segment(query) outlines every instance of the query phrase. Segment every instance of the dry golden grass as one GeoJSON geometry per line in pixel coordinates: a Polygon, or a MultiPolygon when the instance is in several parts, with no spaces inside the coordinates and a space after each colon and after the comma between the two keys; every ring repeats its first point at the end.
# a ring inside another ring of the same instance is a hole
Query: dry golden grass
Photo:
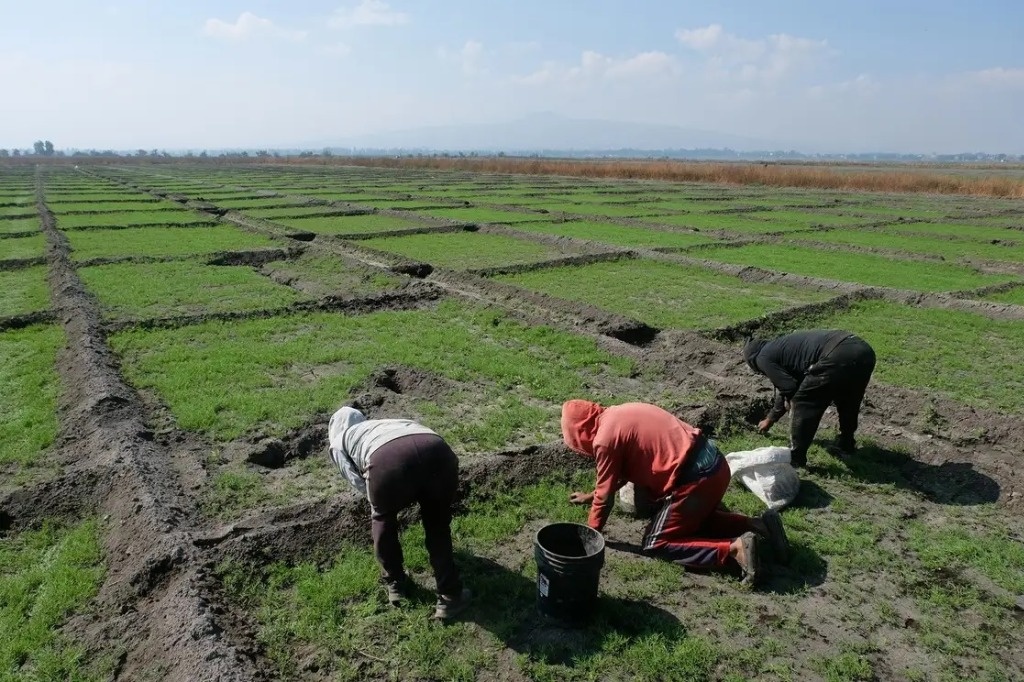
{"type": "Polygon", "coordinates": [[[421,157],[314,157],[287,159],[287,163],[323,163],[372,167],[454,170],[535,175],[557,175],[575,177],[653,180],[886,192],[952,194],[1013,198],[1024,198],[1024,180],[1006,177],[960,175],[950,172],[908,168],[857,170],[841,169],[824,165],[771,164],[752,162],[735,162],[729,163],[627,160],[578,160],[488,157],[469,158],[421,157]]]}

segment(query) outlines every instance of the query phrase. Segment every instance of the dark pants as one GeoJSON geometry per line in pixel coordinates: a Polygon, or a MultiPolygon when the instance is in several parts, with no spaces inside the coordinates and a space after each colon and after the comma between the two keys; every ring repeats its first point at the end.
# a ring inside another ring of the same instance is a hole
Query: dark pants
{"type": "Polygon", "coordinates": [[[711,465],[701,470],[685,472],[673,490],[662,502],[661,508],[647,527],[642,543],[643,551],[653,556],[670,560],[688,567],[705,569],[725,566],[729,560],[731,543],[739,536],[753,529],[750,517],[721,510],[720,503],[730,483],[730,469],[724,457],[718,453],[711,465]]]}
{"type": "Polygon", "coordinates": [[[385,581],[398,582],[406,578],[399,534],[398,512],[418,502],[425,535],[425,542],[436,583],[437,593],[444,595],[460,595],[462,583],[454,561],[450,527],[452,506],[458,486],[458,458],[441,437],[429,434],[416,434],[398,438],[383,445],[372,454],[367,474],[369,496],[372,503],[372,533],[376,557],[382,567],[385,581]]]}
{"type": "Polygon", "coordinates": [[[831,352],[819,359],[804,378],[792,399],[791,436],[792,460],[795,465],[802,466],[806,464],[807,453],[826,409],[834,403],[837,407],[841,448],[850,449],[854,447],[860,407],[868,384],[875,366],[876,358],[873,350],[863,339],[853,336],[839,343],[831,352]]]}

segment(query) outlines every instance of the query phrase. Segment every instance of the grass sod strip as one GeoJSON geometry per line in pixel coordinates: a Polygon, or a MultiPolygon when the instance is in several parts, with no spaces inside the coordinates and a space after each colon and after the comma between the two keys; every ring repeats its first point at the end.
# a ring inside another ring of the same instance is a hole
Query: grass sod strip
{"type": "Polygon", "coordinates": [[[552,213],[559,213],[576,214],[597,217],[625,217],[656,216],[667,213],[666,209],[662,208],[660,202],[640,203],[634,205],[609,203],[575,204],[564,203],[550,204],[542,206],[552,213]]]}
{"type": "Polygon", "coordinates": [[[874,231],[835,230],[798,235],[800,239],[816,242],[853,245],[940,256],[947,259],[970,258],[985,260],[1024,262],[1024,232],[1019,242],[995,243],[971,239],[966,235],[961,239],[929,239],[925,237],[897,233],[874,231]]]}
{"type": "Polygon", "coordinates": [[[0,333],[0,464],[7,465],[13,463],[25,468],[38,461],[41,455],[52,443],[57,433],[56,403],[59,390],[59,382],[54,365],[57,351],[65,341],[63,331],[59,327],[38,325],[0,333]]]}
{"type": "Polygon", "coordinates": [[[404,218],[387,215],[369,214],[365,215],[307,217],[303,218],[286,218],[276,219],[275,222],[297,229],[310,231],[321,234],[335,234],[339,235],[393,231],[424,226],[424,223],[404,218]]]}
{"type": "Polygon", "coordinates": [[[345,265],[335,258],[327,256],[313,256],[305,254],[298,258],[271,262],[262,266],[261,271],[269,276],[274,275],[278,281],[287,280],[290,286],[316,298],[331,295],[347,297],[358,297],[373,294],[388,289],[399,288],[407,279],[401,276],[372,269],[364,269],[345,265]]]}
{"type": "Polygon", "coordinates": [[[251,268],[242,266],[212,266],[190,262],[170,262],[143,264],[111,264],[80,269],[79,274],[86,285],[97,297],[107,317],[159,317],[175,315],[282,307],[306,298],[293,290],[263,277],[251,268]]]}
{"type": "Polygon", "coordinates": [[[283,218],[293,218],[310,217],[332,213],[338,213],[342,211],[339,207],[331,206],[321,206],[297,204],[289,207],[271,208],[235,209],[251,217],[274,221],[283,218]]]}
{"type": "Polygon", "coordinates": [[[46,244],[45,237],[41,234],[29,237],[0,239],[0,260],[32,258],[43,256],[46,244]]]}
{"type": "Polygon", "coordinates": [[[520,212],[476,207],[472,208],[442,208],[411,212],[418,217],[435,218],[442,218],[470,223],[495,223],[512,224],[521,222],[545,220],[549,217],[542,213],[520,212]]]}
{"type": "Polygon", "coordinates": [[[0,640],[0,680],[75,680],[81,682],[105,679],[108,671],[104,669],[107,662],[86,662],[81,649],[58,634],[58,628],[69,616],[84,609],[95,594],[104,574],[98,526],[94,521],[89,521],[67,529],[47,521],[40,530],[30,530],[0,539],[0,630],[4,635],[0,640]]]}
{"type": "Polygon", "coordinates": [[[515,226],[518,230],[556,235],[600,242],[625,247],[684,247],[700,244],[708,243],[714,240],[704,235],[665,231],[586,221],[587,222],[553,222],[527,223],[515,226]]]}
{"type": "Polygon", "coordinates": [[[971,406],[1011,413],[1024,413],[1024,380],[1019,373],[998,369],[1018,366],[1019,349],[1024,343],[1024,328],[1019,321],[1000,321],[963,311],[911,307],[883,301],[865,301],[839,313],[792,321],[760,335],[780,334],[797,329],[813,327],[849,329],[871,343],[880,360],[873,375],[879,382],[921,390],[950,398],[971,406]]]}
{"type": "Polygon", "coordinates": [[[827,299],[827,293],[780,285],[746,283],[737,278],[699,268],[645,260],[619,260],[496,276],[497,280],[560,297],[593,305],[637,319],[659,328],[706,329],[726,326],[786,308],[827,299]]]}
{"type": "Polygon", "coordinates": [[[41,230],[41,223],[37,216],[32,218],[0,220],[0,233],[33,232],[37,232],[41,230]]]}
{"type": "Polygon", "coordinates": [[[804,225],[785,224],[747,217],[745,213],[706,214],[692,213],[693,214],[648,216],[642,220],[646,222],[691,228],[701,230],[718,230],[760,234],[764,233],[781,232],[806,229],[804,225]]]}
{"type": "Polygon", "coordinates": [[[46,281],[46,266],[35,266],[27,268],[6,271],[0,270],[0,316],[9,316],[44,310],[50,306],[49,291],[46,281]]]}
{"type": "MultiPolygon", "coordinates": [[[[427,619],[431,595],[425,591],[407,608],[395,609],[385,605],[379,583],[379,569],[369,547],[347,546],[325,570],[313,564],[277,565],[261,572],[233,562],[217,567],[230,597],[259,616],[259,637],[282,678],[298,675],[299,650],[312,646],[318,650],[333,679],[360,679],[396,673],[400,679],[475,680],[481,674],[500,674],[511,662],[497,653],[526,632],[544,627],[535,610],[536,571],[531,554],[510,545],[523,529],[545,518],[585,520],[585,510],[567,505],[569,485],[548,483],[511,490],[497,501],[472,503],[468,514],[455,518],[452,528],[463,577],[476,593],[471,617],[438,628],[427,619]],[[520,554],[511,568],[500,563],[520,554]],[[368,660],[361,652],[370,652],[377,658],[368,660]],[[392,633],[382,642],[379,632],[392,633]]],[[[692,636],[678,620],[639,600],[658,600],[658,590],[677,585],[682,572],[670,563],[645,562],[645,582],[600,599],[594,625],[575,636],[547,642],[523,640],[516,649],[523,652],[512,663],[529,679],[552,680],[608,679],[657,680],[706,680],[720,653],[705,638],[692,636]]],[[[415,525],[402,534],[406,568],[423,583],[431,583],[421,528],[415,525]]],[[[586,486],[586,477],[578,477],[581,489],[586,486]]]]}
{"type": "Polygon", "coordinates": [[[71,231],[67,233],[75,259],[82,260],[100,257],[139,256],[177,256],[212,253],[226,251],[250,250],[275,246],[274,242],[262,236],[248,233],[231,226],[216,226],[212,227],[182,228],[167,227],[135,228],[108,230],[71,231]]]}
{"type": "Polygon", "coordinates": [[[472,232],[458,232],[441,234],[422,234],[393,237],[380,237],[358,242],[361,245],[401,255],[413,260],[426,262],[442,268],[462,269],[494,267],[504,265],[542,261],[564,255],[550,247],[507,236],[472,232]]]}
{"type": "Polygon", "coordinates": [[[929,234],[962,238],[1005,241],[1024,241],[1024,231],[1001,227],[985,226],[974,225],[965,223],[935,223],[913,222],[902,222],[886,226],[882,228],[886,231],[921,235],[925,240],[929,234]]]}
{"type": "Polygon", "coordinates": [[[53,213],[59,216],[66,213],[109,213],[167,211],[181,211],[181,206],[177,203],[166,201],[134,201],[96,202],[72,202],[64,203],[48,202],[48,206],[53,213]]]}
{"type": "Polygon", "coordinates": [[[226,323],[210,322],[182,329],[132,330],[110,336],[111,345],[123,357],[125,373],[136,386],[157,390],[183,428],[200,431],[220,440],[229,440],[259,428],[278,434],[306,423],[312,414],[331,412],[382,363],[403,365],[436,374],[454,381],[491,387],[498,398],[504,396],[521,406],[515,414],[496,399],[493,405],[471,395],[467,399],[478,413],[458,420],[481,424],[472,449],[498,446],[524,431],[535,436],[545,420],[538,421],[538,410],[556,411],[562,400],[590,390],[587,374],[627,376],[633,363],[597,350],[594,342],[544,327],[528,327],[512,321],[497,312],[443,302],[436,310],[383,312],[353,316],[317,314],[226,323]]]}
{"type": "Polygon", "coordinates": [[[775,210],[754,212],[743,214],[748,217],[767,221],[778,226],[783,230],[794,229],[804,229],[821,225],[841,225],[862,224],[868,221],[861,217],[850,215],[829,214],[798,211],[775,210]]]}
{"type": "Polygon", "coordinates": [[[111,213],[68,214],[57,217],[58,228],[65,229],[79,227],[125,226],[138,225],[183,225],[209,223],[214,217],[188,211],[181,211],[164,210],[158,211],[111,213]]]}
{"type": "Polygon", "coordinates": [[[740,265],[755,266],[768,270],[860,284],[930,292],[970,289],[1011,280],[1010,276],[982,274],[968,267],[939,263],[899,260],[871,254],[837,251],[828,251],[811,248],[785,245],[750,245],[736,248],[712,249],[701,251],[700,256],[712,260],[740,265]]]}

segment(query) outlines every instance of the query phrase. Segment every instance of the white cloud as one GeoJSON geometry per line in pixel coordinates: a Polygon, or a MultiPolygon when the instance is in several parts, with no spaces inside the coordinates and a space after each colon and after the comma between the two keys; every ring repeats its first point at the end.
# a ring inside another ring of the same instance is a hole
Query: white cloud
{"type": "Polygon", "coordinates": [[[357,6],[340,8],[335,11],[328,21],[329,28],[344,29],[360,26],[392,26],[410,23],[410,14],[392,9],[389,4],[383,0],[362,0],[357,6]]]}
{"type": "Polygon", "coordinates": [[[1012,68],[997,67],[968,73],[971,80],[982,85],[1001,87],[1018,88],[1024,87],[1024,68],[1012,68]]]}
{"type": "Polygon", "coordinates": [[[483,62],[486,55],[484,46],[481,42],[474,40],[468,40],[459,50],[453,51],[444,47],[438,48],[437,55],[444,61],[458,64],[465,75],[475,75],[486,72],[483,62]]]}
{"type": "Polygon", "coordinates": [[[578,65],[567,66],[554,62],[547,62],[538,70],[530,74],[513,78],[514,82],[526,85],[543,85],[555,82],[589,81],[603,79],[633,80],[677,74],[679,69],[676,59],[663,52],[653,51],[640,53],[626,58],[611,57],[589,50],[582,53],[578,65]]]}
{"type": "Polygon", "coordinates": [[[707,75],[716,80],[731,80],[748,83],[755,82],[766,84],[775,83],[802,71],[811,69],[826,59],[831,53],[827,41],[798,37],[787,34],[774,34],[758,39],[748,39],[729,33],[719,24],[712,24],[703,28],[677,30],[675,36],[682,45],[699,54],[706,60],[707,75]]]}
{"type": "Polygon", "coordinates": [[[238,18],[233,24],[217,18],[211,18],[206,21],[203,28],[203,34],[208,37],[216,39],[238,42],[250,39],[267,38],[299,42],[306,38],[307,32],[279,27],[270,20],[247,11],[240,14],[238,18]]]}
{"type": "Polygon", "coordinates": [[[353,51],[349,44],[342,42],[336,42],[336,43],[320,47],[318,51],[321,54],[332,57],[343,57],[348,56],[353,51]]]}

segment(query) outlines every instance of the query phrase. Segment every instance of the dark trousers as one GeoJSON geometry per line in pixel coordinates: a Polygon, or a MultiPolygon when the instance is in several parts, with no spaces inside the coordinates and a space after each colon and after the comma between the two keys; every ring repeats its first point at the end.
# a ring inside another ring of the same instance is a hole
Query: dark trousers
{"type": "Polygon", "coordinates": [[[458,486],[458,458],[441,437],[429,434],[416,434],[401,437],[385,444],[375,451],[370,459],[367,475],[369,496],[372,504],[372,534],[376,558],[382,567],[385,581],[396,582],[406,579],[402,550],[399,540],[398,512],[418,502],[425,535],[425,542],[436,583],[437,593],[444,595],[460,595],[462,588],[461,578],[454,562],[450,527],[452,506],[458,486]]]}
{"type": "Polygon", "coordinates": [[[795,465],[806,465],[806,456],[822,417],[831,403],[836,405],[839,420],[840,444],[846,448],[853,448],[861,403],[875,366],[876,358],[873,350],[863,339],[853,336],[839,343],[830,353],[819,359],[804,378],[792,399],[791,436],[792,460],[795,465]]]}
{"type": "Polygon", "coordinates": [[[721,501],[729,485],[731,476],[728,464],[719,452],[717,460],[708,470],[696,472],[682,479],[663,501],[660,509],[646,529],[641,547],[645,553],[693,568],[707,569],[725,566],[730,558],[730,546],[737,537],[753,529],[750,518],[741,514],[720,510],[721,501]]]}

